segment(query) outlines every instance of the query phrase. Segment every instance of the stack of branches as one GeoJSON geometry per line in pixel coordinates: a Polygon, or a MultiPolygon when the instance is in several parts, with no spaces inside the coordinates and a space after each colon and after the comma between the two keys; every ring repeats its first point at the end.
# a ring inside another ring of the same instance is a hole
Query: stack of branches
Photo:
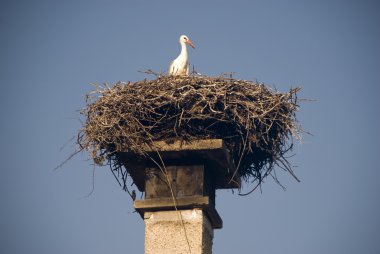
{"type": "Polygon", "coordinates": [[[125,83],[120,82],[111,87],[107,85],[97,87],[95,91],[87,95],[87,106],[80,112],[87,118],[79,134],[77,141],[81,149],[89,151],[96,164],[110,164],[123,180],[125,185],[127,174],[127,169],[123,170],[114,153],[128,151],[144,155],[144,147],[153,147],[154,141],[169,140],[182,140],[186,142],[201,139],[223,139],[230,152],[237,174],[245,180],[260,184],[265,177],[272,174],[276,165],[287,171],[298,180],[294,174],[286,156],[287,152],[292,149],[294,137],[299,138],[302,133],[295,114],[299,106],[297,100],[297,94],[299,87],[292,89],[286,93],[281,93],[262,84],[248,81],[224,77],[190,76],[183,77],[173,76],[158,76],[156,79],[125,83]]]}

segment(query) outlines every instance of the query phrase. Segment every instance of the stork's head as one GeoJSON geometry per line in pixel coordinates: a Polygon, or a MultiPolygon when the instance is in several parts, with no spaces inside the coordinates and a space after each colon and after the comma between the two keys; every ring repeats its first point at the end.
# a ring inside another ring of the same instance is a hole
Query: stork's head
{"type": "Polygon", "coordinates": [[[186,35],[181,35],[179,41],[180,44],[185,43],[189,45],[194,49],[195,49],[195,46],[186,35]]]}

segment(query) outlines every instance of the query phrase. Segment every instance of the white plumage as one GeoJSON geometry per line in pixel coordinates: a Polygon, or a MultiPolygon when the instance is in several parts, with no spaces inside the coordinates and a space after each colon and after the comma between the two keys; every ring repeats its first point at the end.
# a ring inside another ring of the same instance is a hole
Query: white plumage
{"type": "Polygon", "coordinates": [[[190,45],[191,47],[195,49],[194,45],[189,39],[186,35],[181,35],[179,39],[179,42],[181,46],[181,51],[178,57],[170,63],[168,71],[169,75],[182,75],[180,76],[188,75],[189,73],[188,57],[187,48],[186,44],[190,45]]]}

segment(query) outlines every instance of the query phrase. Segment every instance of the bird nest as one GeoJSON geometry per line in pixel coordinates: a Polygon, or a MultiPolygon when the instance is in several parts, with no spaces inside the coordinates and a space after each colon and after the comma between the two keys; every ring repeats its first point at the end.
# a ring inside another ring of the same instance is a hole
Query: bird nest
{"type": "Polygon", "coordinates": [[[114,171],[124,170],[118,174],[123,180],[125,185],[128,169],[122,169],[114,153],[127,151],[144,155],[144,147],[152,147],[155,141],[170,140],[182,140],[186,142],[202,139],[223,139],[230,153],[237,174],[245,180],[260,183],[267,176],[272,174],[273,169],[277,165],[289,172],[297,179],[293,173],[290,165],[286,159],[286,155],[293,145],[293,137],[300,137],[301,131],[295,114],[299,106],[297,100],[297,94],[299,87],[291,89],[286,93],[281,93],[262,84],[248,81],[224,77],[190,76],[181,77],[177,76],[160,76],[153,80],[144,80],[132,83],[126,83],[120,82],[111,87],[107,85],[97,87],[95,91],[86,96],[87,106],[80,112],[85,116],[86,120],[78,136],[78,143],[82,150],[88,150],[95,163],[115,165],[114,171]]]}

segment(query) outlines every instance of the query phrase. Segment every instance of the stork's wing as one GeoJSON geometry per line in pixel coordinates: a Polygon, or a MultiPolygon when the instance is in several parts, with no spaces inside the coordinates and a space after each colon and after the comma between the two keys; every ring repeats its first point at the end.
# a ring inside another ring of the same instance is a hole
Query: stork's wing
{"type": "Polygon", "coordinates": [[[186,62],[185,71],[186,69],[186,76],[190,75],[189,74],[189,64],[190,63],[186,62]]]}
{"type": "Polygon", "coordinates": [[[174,60],[169,64],[168,73],[170,75],[174,75],[175,74],[174,71],[174,60]]]}

